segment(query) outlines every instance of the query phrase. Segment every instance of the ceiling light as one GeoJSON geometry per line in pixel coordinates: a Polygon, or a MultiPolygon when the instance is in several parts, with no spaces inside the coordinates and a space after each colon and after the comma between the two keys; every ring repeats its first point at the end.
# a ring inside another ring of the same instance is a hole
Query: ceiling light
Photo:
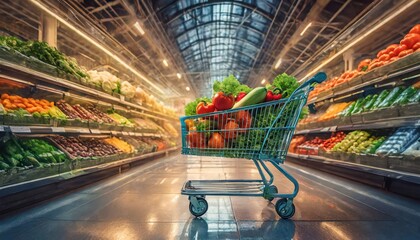
{"type": "Polygon", "coordinates": [[[300,36],[304,36],[303,35],[312,24],[312,22],[310,22],[304,29],[300,34],[300,36]]]}
{"type": "Polygon", "coordinates": [[[274,68],[277,69],[278,69],[282,62],[282,59],[279,59],[276,63],[274,68]]]}
{"type": "Polygon", "coordinates": [[[164,58],[163,63],[167,68],[169,65],[166,59],[165,60],[164,58]]]}
{"type": "Polygon", "coordinates": [[[139,22],[137,20],[136,23],[134,25],[135,28],[139,31],[142,36],[143,34],[144,36],[145,32],[142,27],[141,27],[139,22]]]}
{"type": "Polygon", "coordinates": [[[182,75],[179,73],[177,73],[178,80],[179,79],[181,79],[182,75]]]}
{"type": "Polygon", "coordinates": [[[70,29],[78,34],[92,44],[98,48],[118,62],[123,66],[139,77],[145,81],[150,85],[163,94],[164,94],[163,90],[152,82],[142,74],[132,67],[126,63],[124,61],[109,50],[103,46],[98,42],[86,34],[77,29],[76,27],[69,23],[69,21],[61,17],[53,12],[37,0],[31,0],[34,4],[50,15],[56,18],[59,22],[63,24],[70,29]]]}
{"type": "Polygon", "coordinates": [[[266,81],[266,79],[263,79],[261,82],[261,84],[264,84],[266,81]]]}
{"type": "Polygon", "coordinates": [[[190,91],[190,87],[186,87],[186,90],[189,91],[190,91]]]}
{"type": "Polygon", "coordinates": [[[417,0],[412,0],[407,4],[393,12],[391,15],[386,18],[382,20],[377,24],[376,24],[371,28],[364,34],[350,43],[348,44],[342,49],[334,55],[333,56],[329,58],[313,70],[306,75],[306,76],[299,80],[299,82],[301,82],[314,74],[337,57],[340,56],[346,51],[362,40],[369,35],[390,21],[406,10],[410,8],[413,4],[417,3],[417,0]]]}

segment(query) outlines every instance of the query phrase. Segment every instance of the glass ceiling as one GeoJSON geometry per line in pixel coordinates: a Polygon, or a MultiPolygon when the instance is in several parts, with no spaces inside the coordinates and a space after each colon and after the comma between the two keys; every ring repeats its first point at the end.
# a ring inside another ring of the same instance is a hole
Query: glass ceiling
{"type": "Polygon", "coordinates": [[[211,91],[203,89],[203,86],[210,87],[215,80],[221,80],[229,74],[233,74],[243,82],[246,82],[256,57],[264,42],[265,37],[279,4],[279,0],[247,0],[225,1],[186,0],[176,1],[159,0],[154,2],[154,7],[157,11],[159,17],[164,24],[171,38],[175,39],[187,66],[190,74],[199,74],[200,78],[194,79],[197,88],[202,90],[202,95],[210,95],[211,91]]]}

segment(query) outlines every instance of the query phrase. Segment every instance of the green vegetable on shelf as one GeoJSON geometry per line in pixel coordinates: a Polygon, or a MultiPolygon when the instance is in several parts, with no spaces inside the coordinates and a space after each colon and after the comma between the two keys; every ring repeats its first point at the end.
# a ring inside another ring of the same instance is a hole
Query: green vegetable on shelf
{"type": "Polygon", "coordinates": [[[375,110],[379,108],[378,107],[388,95],[389,94],[389,90],[383,90],[379,95],[377,98],[377,99],[371,108],[371,110],[375,110]]]}
{"type": "Polygon", "coordinates": [[[344,116],[349,116],[353,114],[353,112],[357,111],[362,105],[362,103],[364,99],[365,98],[360,98],[356,100],[355,104],[352,109],[352,110],[347,113],[348,114],[344,116]]]}
{"type": "Polygon", "coordinates": [[[392,89],[390,93],[387,96],[378,106],[378,108],[386,108],[390,106],[392,106],[391,105],[403,90],[403,88],[401,87],[397,87],[393,89],[392,89]]]}
{"type": "Polygon", "coordinates": [[[420,91],[418,88],[417,91],[408,101],[408,103],[416,103],[420,102],[420,91]]]}
{"type": "Polygon", "coordinates": [[[370,110],[373,106],[379,96],[378,94],[374,94],[372,98],[367,102],[366,103],[363,107],[363,110],[366,111],[370,110]]]}
{"type": "Polygon", "coordinates": [[[357,101],[352,102],[345,110],[344,110],[339,114],[342,116],[349,116],[349,115],[356,105],[357,101]]]}
{"type": "Polygon", "coordinates": [[[411,87],[406,88],[396,99],[391,105],[392,106],[399,105],[403,105],[407,103],[408,103],[409,99],[416,93],[416,89],[414,87],[410,86],[411,87]]]}
{"type": "Polygon", "coordinates": [[[352,115],[355,114],[360,113],[364,111],[364,106],[372,99],[372,95],[369,95],[362,99],[362,100],[359,104],[359,105],[355,107],[351,113],[352,115]]]}

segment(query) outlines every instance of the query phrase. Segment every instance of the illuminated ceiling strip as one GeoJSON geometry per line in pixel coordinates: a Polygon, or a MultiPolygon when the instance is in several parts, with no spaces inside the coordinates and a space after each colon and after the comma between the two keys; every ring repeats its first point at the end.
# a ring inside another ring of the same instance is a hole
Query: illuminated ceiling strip
{"type": "Polygon", "coordinates": [[[120,58],[107,49],[96,41],[84,33],[80,31],[74,26],[64,19],[56,14],[36,0],[31,0],[32,4],[33,3],[47,13],[56,18],[59,22],[63,24],[78,34],[89,42],[117,61],[118,62],[137,76],[144,80],[145,81],[157,90],[163,94],[165,93],[156,85],[135,69],[127,64],[120,58]]]}
{"type": "Polygon", "coordinates": [[[417,0],[413,0],[398,9],[385,19],[381,21],[377,24],[375,25],[368,31],[364,34],[352,42],[348,44],[342,49],[334,55],[325,61],[309,73],[306,76],[299,80],[299,82],[301,82],[308,78],[310,76],[312,76],[322,68],[326,65],[349,49],[369,35],[396,17],[416,3],[417,3],[417,0]]]}
{"type": "Polygon", "coordinates": [[[303,35],[312,24],[312,22],[310,22],[304,29],[300,34],[300,36],[304,36],[303,35]]]}

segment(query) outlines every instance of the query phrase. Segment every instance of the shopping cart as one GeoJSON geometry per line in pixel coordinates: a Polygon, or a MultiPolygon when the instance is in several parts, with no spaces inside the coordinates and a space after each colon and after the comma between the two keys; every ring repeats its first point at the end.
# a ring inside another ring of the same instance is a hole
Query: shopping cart
{"type": "Polygon", "coordinates": [[[182,188],[181,194],[188,195],[190,200],[189,209],[192,215],[197,217],[206,213],[208,206],[205,196],[261,196],[270,201],[276,198],[281,198],[275,203],[275,208],[280,217],[286,219],[292,217],[296,211],[293,201],[297,194],[299,187],[298,182],[279,164],[284,163],[290,142],[303,107],[305,106],[312,83],[320,83],[326,79],[326,74],[321,72],[304,83],[287,98],[270,102],[219,112],[190,116],[181,117],[182,147],[182,154],[188,155],[207,156],[248,159],[252,160],[258,170],[261,179],[251,180],[188,180],[182,188]],[[294,184],[294,191],[289,194],[279,194],[278,189],[273,183],[275,177],[264,162],[269,162],[294,184]],[[264,171],[268,175],[269,179],[265,176],[264,171]]]}

